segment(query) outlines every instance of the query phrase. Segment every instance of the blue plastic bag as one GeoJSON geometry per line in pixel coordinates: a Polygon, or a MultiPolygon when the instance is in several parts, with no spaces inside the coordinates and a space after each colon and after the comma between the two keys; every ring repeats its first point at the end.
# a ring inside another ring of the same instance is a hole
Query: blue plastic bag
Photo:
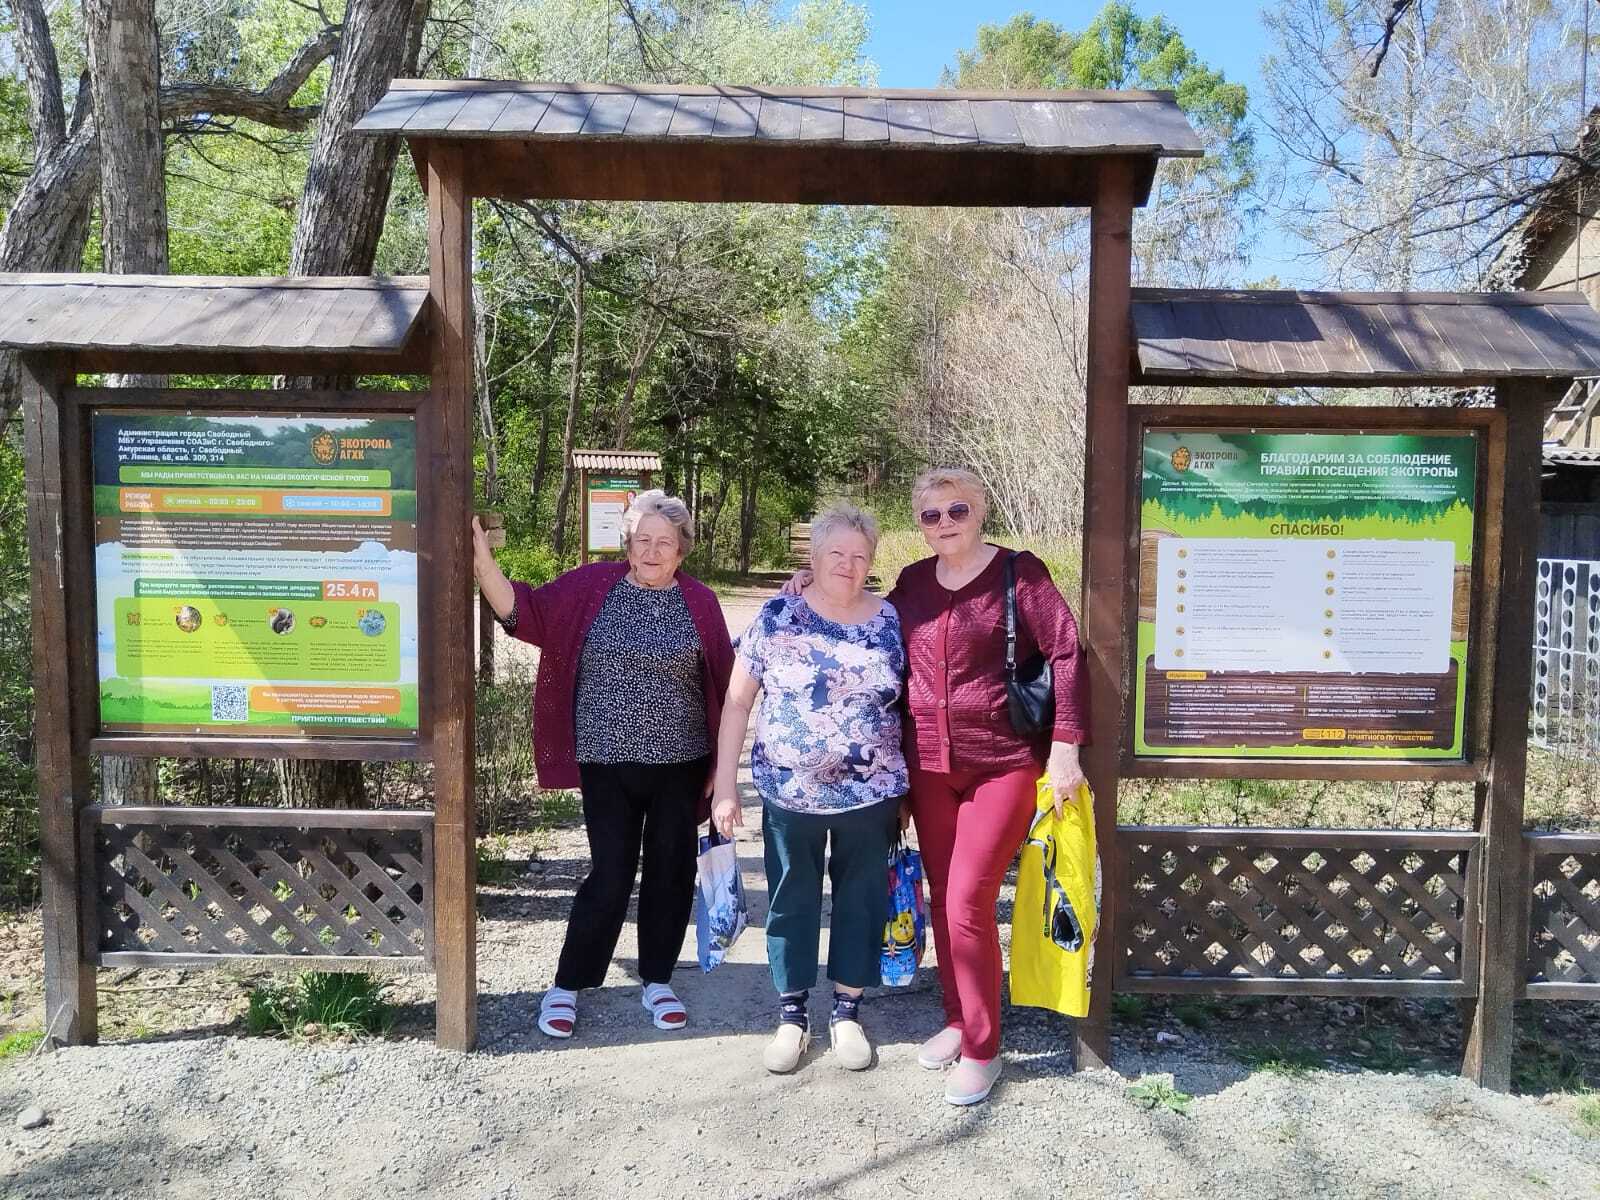
{"type": "Polygon", "coordinates": [[[734,844],[714,831],[699,838],[698,845],[695,914],[698,960],[703,972],[709,972],[721,963],[747,925],[748,917],[745,896],[734,844]]]}
{"type": "Polygon", "coordinates": [[[888,861],[889,918],[886,924],[880,959],[881,983],[887,987],[905,987],[912,983],[926,945],[928,908],[923,889],[923,867],[920,854],[901,843],[891,850],[888,861]]]}

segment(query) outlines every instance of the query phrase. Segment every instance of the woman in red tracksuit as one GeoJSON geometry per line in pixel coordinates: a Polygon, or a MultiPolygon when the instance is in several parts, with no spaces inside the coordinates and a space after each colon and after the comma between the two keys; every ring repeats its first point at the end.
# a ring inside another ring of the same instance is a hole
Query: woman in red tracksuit
{"type": "Polygon", "coordinates": [[[1084,782],[1078,752],[1088,730],[1087,672],[1074,618],[1043,563],[1027,551],[1016,555],[1018,663],[1041,651],[1054,670],[1055,728],[1035,738],[1020,737],[1010,725],[1005,688],[1004,563],[1011,550],[985,542],[981,530],[987,506],[983,484],[968,471],[938,470],[923,474],[913,486],[913,511],[934,555],[905,568],[888,598],[899,614],[909,661],[904,749],[910,770],[910,806],[931,891],[931,911],[946,1026],[921,1046],[917,1061],[929,1070],[956,1064],[947,1081],[946,1100],[970,1105],[986,1098],[1000,1075],[999,1016],[1002,967],[996,907],[1001,881],[1029,830],[1036,808],[1036,783],[1047,772],[1059,805],[1084,782]]]}

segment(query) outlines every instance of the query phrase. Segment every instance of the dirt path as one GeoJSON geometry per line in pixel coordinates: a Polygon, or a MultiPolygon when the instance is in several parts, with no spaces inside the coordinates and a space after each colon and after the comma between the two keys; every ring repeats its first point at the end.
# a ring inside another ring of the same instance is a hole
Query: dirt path
{"type": "MultiPolygon", "coordinates": [[[[549,981],[573,890],[587,866],[582,827],[567,824],[537,846],[515,841],[513,855],[530,854],[508,886],[483,889],[479,935],[481,1050],[465,1057],[432,1049],[431,984],[413,978],[397,986],[402,1017],[391,1040],[342,1045],[243,1038],[236,1023],[245,980],[239,975],[101,974],[119,1034],[102,1045],[0,1064],[0,1197],[318,1197],[618,1197],[859,1197],[874,1200],[909,1192],[960,1197],[1447,1197],[1600,1197],[1600,1143],[1582,1135],[1572,1102],[1491,1095],[1447,1075],[1386,1075],[1337,1063],[1327,1070],[1251,1073],[1204,1036],[1157,1040],[1152,1027],[1122,1029],[1117,1072],[1071,1073],[1069,1022],[1031,1009],[1005,1012],[1006,1076],[989,1103],[969,1111],[943,1104],[941,1078],[915,1066],[915,1045],[941,1022],[930,963],[910,990],[870,995],[863,1018],[880,1051],[877,1066],[857,1075],[836,1068],[821,1038],[794,1076],[769,1077],[758,1062],[775,1014],[760,927],[766,913],[758,811],[745,777],[747,827],[737,839],[755,925],[710,976],[687,962],[675,978],[692,1020],[682,1033],[655,1032],[640,1005],[631,921],[604,987],[583,995],[579,1035],[566,1044],[545,1040],[532,1024],[540,993],[549,981]],[[1194,1098],[1186,1113],[1134,1103],[1128,1085],[1146,1072],[1165,1073],[1194,1098]],[[50,1124],[21,1132],[12,1120],[29,1103],[46,1110],[50,1124]],[[129,1037],[129,1013],[148,1013],[153,1035],[129,1037]]],[[[37,926],[13,926],[8,972],[37,950],[37,926]]],[[[740,631],[764,596],[756,591],[728,599],[729,625],[740,631]]],[[[33,1000],[23,991],[12,1000],[25,1021],[33,1000]]]]}

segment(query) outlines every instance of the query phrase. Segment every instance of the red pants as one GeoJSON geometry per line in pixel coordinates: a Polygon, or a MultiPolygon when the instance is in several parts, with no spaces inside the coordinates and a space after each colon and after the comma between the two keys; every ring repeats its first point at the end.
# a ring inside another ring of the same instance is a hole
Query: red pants
{"type": "Polygon", "coordinates": [[[1002,881],[1031,824],[1035,811],[1038,768],[1031,767],[999,774],[969,772],[937,773],[913,769],[910,779],[910,802],[930,890],[931,914],[946,1023],[962,1031],[962,1056],[987,1061],[999,1054],[1002,965],[996,906],[1002,881]]]}

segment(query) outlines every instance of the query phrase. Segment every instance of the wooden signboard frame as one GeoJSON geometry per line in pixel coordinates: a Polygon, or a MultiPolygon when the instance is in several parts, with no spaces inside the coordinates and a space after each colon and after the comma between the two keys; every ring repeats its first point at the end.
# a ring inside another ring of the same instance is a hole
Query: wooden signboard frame
{"type": "MultiPolygon", "coordinates": [[[[1167,429],[1221,430],[1281,433],[1429,433],[1461,431],[1479,435],[1465,699],[1466,711],[1462,758],[1433,760],[1356,760],[1333,757],[1169,756],[1135,753],[1135,709],[1130,698],[1121,741],[1121,772],[1125,777],[1167,779],[1245,778],[1274,779],[1479,781],[1484,777],[1489,719],[1484,703],[1493,680],[1497,588],[1489,585],[1500,576],[1505,478],[1506,420],[1504,411],[1492,409],[1420,409],[1329,406],[1130,406],[1128,410],[1127,523],[1134,540],[1140,533],[1142,453],[1145,432],[1167,429]]],[[[1133,697],[1137,686],[1139,570],[1135,553],[1124,599],[1124,696],[1133,697]]]]}

